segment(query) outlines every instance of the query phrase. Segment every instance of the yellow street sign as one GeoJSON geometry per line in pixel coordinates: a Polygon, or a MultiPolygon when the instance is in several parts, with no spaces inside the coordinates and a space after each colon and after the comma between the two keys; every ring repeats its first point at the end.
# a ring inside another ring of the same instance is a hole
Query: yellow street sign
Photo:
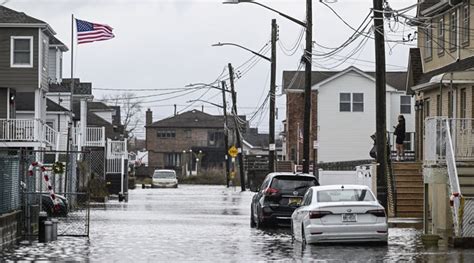
{"type": "Polygon", "coordinates": [[[238,150],[235,146],[231,146],[228,151],[228,154],[233,158],[235,158],[238,154],[238,150]]]}

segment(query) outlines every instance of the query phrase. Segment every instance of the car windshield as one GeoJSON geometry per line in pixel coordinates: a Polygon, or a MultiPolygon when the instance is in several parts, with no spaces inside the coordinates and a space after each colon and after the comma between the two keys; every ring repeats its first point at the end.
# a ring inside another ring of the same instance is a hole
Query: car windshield
{"type": "Polygon", "coordinates": [[[153,176],[153,178],[160,179],[172,179],[176,178],[175,173],[170,171],[156,171],[153,176]]]}
{"type": "Polygon", "coordinates": [[[289,176],[285,176],[283,177],[275,177],[272,182],[271,187],[271,188],[278,189],[284,191],[291,191],[303,189],[306,189],[317,184],[315,179],[310,177],[289,176]]]}
{"type": "Polygon", "coordinates": [[[317,196],[318,202],[335,202],[356,201],[375,201],[375,199],[371,192],[365,189],[334,189],[332,190],[321,190],[317,192],[317,196]]]}

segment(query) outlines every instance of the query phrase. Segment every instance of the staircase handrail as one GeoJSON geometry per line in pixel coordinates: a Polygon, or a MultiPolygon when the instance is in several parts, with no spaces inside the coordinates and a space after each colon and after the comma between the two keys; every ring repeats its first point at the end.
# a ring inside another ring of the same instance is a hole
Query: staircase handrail
{"type": "Polygon", "coordinates": [[[456,237],[461,233],[460,228],[461,224],[460,223],[460,213],[459,213],[461,202],[461,195],[462,197],[459,181],[456,163],[453,144],[452,137],[450,129],[450,123],[449,119],[445,119],[446,139],[446,163],[447,167],[451,193],[449,197],[453,202],[453,220],[455,231],[456,237]]]}

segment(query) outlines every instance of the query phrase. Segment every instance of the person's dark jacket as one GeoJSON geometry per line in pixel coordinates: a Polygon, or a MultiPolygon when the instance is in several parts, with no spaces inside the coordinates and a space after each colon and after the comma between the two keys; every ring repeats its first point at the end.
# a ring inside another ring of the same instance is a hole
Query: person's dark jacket
{"type": "Polygon", "coordinates": [[[398,123],[398,124],[395,128],[394,135],[396,136],[396,140],[398,144],[403,144],[403,142],[405,139],[406,132],[405,123],[406,122],[402,121],[398,123]]]}

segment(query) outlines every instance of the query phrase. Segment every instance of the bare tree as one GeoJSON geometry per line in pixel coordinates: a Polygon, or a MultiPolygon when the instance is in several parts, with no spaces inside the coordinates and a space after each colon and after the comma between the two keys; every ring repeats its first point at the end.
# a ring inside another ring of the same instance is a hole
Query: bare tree
{"type": "Polygon", "coordinates": [[[107,104],[116,106],[120,106],[121,114],[121,122],[124,127],[125,135],[130,139],[134,137],[134,132],[139,126],[141,119],[142,101],[137,98],[136,94],[128,92],[124,93],[105,95],[102,101],[106,102],[107,104]]]}

